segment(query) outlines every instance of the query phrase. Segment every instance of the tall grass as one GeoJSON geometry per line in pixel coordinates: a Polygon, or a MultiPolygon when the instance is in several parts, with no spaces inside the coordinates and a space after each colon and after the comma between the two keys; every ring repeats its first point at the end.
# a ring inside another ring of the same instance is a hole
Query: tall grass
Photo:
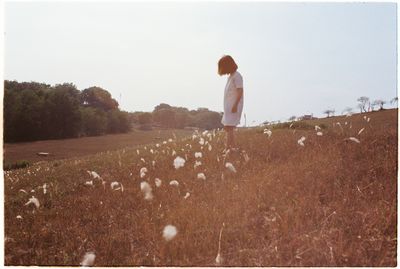
{"type": "Polygon", "coordinates": [[[347,119],[352,125],[341,122],[342,128],[335,124],[335,117],[327,124],[322,136],[317,136],[314,128],[274,128],[270,137],[255,129],[237,131],[238,143],[251,159],[245,162],[242,153],[230,154],[224,160],[223,149],[224,133],[218,132],[213,136],[203,134],[203,139],[213,146],[211,150],[199,144],[199,137],[142,147],[139,151],[126,149],[58,162],[57,167],[51,162],[33,165],[28,168],[5,172],[5,264],[10,265],[79,265],[86,253],[95,253],[94,266],[167,266],[215,266],[217,253],[222,259],[222,266],[396,266],[397,227],[397,117],[394,111],[371,115],[371,121],[367,122],[361,117],[353,116],[347,119]],[[163,232],[167,224],[176,227],[177,233],[171,240],[166,241],[163,232]],[[140,185],[145,180],[151,187],[153,199],[146,199],[140,185]],[[25,204],[33,195],[41,202],[40,208],[25,204]],[[176,169],[173,164],[177,156],[185,158],[184,166],[176,169]],[[110,184],[115,181],[123,184],[124,191],[111,189],[110,184]],[[234,165],[238,173],[233,173],[226,168],[224,161],[234,165]],[[86,171],[96,171],[102,179],[95,179],[86,171]],[[304,147],[296,143],[301,136],[305,136],[304,147]],[[348,137],[358,137],[360,144],[349,141],[348,137]],[[147,167],[146,175],[141,178],[140,169],[147,167]],[[47,194],[43,193],[43,183],[48,183],[47,194]],[[162,181],[160,188],[155,185],[156,177],[162,181]],[[179,181],[179,186],[169,185],[171,180],[179,181]],[[198,178],[198,173],[204,173],[206,179],[198,178]],[[93,179],[93,187],[84,184],[93,179]],[[201,161],[201,165],[194,168],[195,161],[201,161]],[[202,157],[195,156],[195,152],[202,152],[202,157]],[[358,136],[360,128],[366,129],[358,136]]]}

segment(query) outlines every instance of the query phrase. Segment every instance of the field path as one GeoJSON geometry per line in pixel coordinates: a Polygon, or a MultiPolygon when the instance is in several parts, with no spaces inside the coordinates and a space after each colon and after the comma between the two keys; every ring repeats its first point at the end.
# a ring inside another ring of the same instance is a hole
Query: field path
{"type": "Polygon", "coordinates": [[[173,138],[173,133],[179,138],[191,135],[192,131],[171,129],[173,130],[161,130],[143,131],[137,130],[124,134],[114,134],[99,136],[76,138],[57,140],[49,140],[21,143],[4,143],[4,153],[5,163],[14,163],[17,161],[25,160],[31,163],[42,161],[57,160],[83,156],[111,150],[115,150],[123,148],[129,148],[144,144],[157,143],[161,142],[166,139],[173,138]],[[38,152],[47,152],[51,154],[45,158],[37,155],[38,152]]]}

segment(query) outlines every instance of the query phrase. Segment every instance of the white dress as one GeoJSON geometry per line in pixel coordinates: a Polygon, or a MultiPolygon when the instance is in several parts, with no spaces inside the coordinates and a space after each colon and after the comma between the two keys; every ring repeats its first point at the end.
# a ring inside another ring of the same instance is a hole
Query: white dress
{"type": "Polygon", "coordinates": [[[243,88],[243,79],[240,73],[236,71],[229,76],[226,85],[224,93],[224,112],[221,123],[225,126],[237,126],[240,122],[240,120],[243,108],[243,94],[238,104],[237,111],[236,113],[232,113],[232,108],[236,100],[239,93],[237,89],[239,88],[243,88]]]}

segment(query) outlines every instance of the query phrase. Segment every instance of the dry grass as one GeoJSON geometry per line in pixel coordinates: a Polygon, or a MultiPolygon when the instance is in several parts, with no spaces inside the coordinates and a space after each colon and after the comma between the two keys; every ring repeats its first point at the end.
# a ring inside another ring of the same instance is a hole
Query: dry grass
{"type": "MultiPolygon", "coordinates": [[[[135,130],[131,132],[122,134],[110,134],[102,136],[75,138],[59,140],[48,140],[20,143],[6,143],[4,147],[5,151],[4,155],[6,164],[13,163],[23,160],[29,161],[31,163],[42,161],[56,160],[84,156],[110,150],[117,150],[123,148],[130,148],[139,146],[144,144],[157,143],[169,138],[171,135],[171,130],[156,129],[151,131],[147,131],[135,130]],[[37,155],[38,152],[49,152],[50,156],[42,157],[37,155]]],[[[192,132],[186,130],[178,129],[172,131],[179,139],[192,134],[192,132]]]]}
{"type": "Polygon", "coordinates": [[[397,110],[368,113],[370,123],[363,119],[364,114],[346,118],[323,120],[328,128],[323,130],[324,136],[317,136],[315,130],[274,129],[270,139],[255,128],[238,131],[238,142],[251,158],[247,164],[238,156],[232,155],[228,158],[236,167],[238,174],[229,174],[222,162],[223,133],[217,133],[210,143],[213,150],[201,149],[198,140],[174,141],[170,143],[140,149],[140,155],[134,150],[122,150],[98,154],[93,156],[39,164],[5,174],[5,264],[10,265],[79,265],[86,252],[93,251],[96,256],[94,266],[117,266],[140,265],[213,266],[218,252],[219,234],[225,222],[221,242],[222,266],[396,266],[397,230],[397,110]],[[140,188],[139,169],[145,165],[149,171],[146,177],[153,190],[154,198],[150,201],[144,200],[140,188]],[[107,182],[105,189],[99,181],[92,187],[83,184],[91,178],[86,170],[95,171],[107,182]],[[179,232],[175,238],[167,242],[162,237],[163,228],[169,224],[176,226],[179,232]],[[175,157],[170,155],[173,148],[179,156],[188,157],[185,166],[176,171],[172,164],[175,157]],[[33,194],[42,205],[38,210],[24,205],[33,194]],[[202,165],[194,170],[194,152],[203,151],[202,165]],[[122,182],[125,192],[110,190],[111,181],[122,182]],[[153,182],[157,176],[163,181],[162,187],[157,188],[153,182]],[[50,185],[46,196],[39,187],[45,183],[50,185]],[[304,148],[296,143],[301,136],[306,136],[304,148]],[[360,144],[344,139],[351,136],[359,138],[360,144]],[[179,181],[179,187],[168,186],[171,179],[179,181]],[[197,179],[197,172],[204,172],[206,180],[197,179]],[[339,120],[343,129],[331,124],[339,120]],[[188,191],[191,195],[188,199],[183,198],[188,191]],[[356,135],[361,128],[366,128],[361,134],[356,135]],[[157,152],[151,155],[150,148],[157,152]]]}

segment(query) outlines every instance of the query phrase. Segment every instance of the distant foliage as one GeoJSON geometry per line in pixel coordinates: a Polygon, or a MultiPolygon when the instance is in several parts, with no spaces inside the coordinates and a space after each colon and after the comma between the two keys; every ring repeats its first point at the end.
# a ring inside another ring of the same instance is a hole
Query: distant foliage
{"type": "Polygon", "coordinates": [[[60,84],[53,86],[46,84],[34,82],[28,82],[6,81],[4,82],[4,138],[5,142],[11,142],[30,141],[48,139],[58,139],[92,135],[100,135],[106,133],[112,133],[127,132],[130,128],[129,118],[127,112],[123,112],[118,109],[118,104],[107,91],[98,87],[92,87],[80,92],[74,84],[68,83],[60,84]]]}
{"type": "Polygon", "coordinates": [[[221,121],[222,117],[221,113],[211,111],[206,108],[198,108],[197,110],[193,110],[189,111],[187,108],[170,106],[170,105],[162,103],[154,108],[152,114],[153,122],[158,125],[167,128],[176,128],[193,127],[197,127],[203,129],[214,129],[222,127],[221,121]]]}

